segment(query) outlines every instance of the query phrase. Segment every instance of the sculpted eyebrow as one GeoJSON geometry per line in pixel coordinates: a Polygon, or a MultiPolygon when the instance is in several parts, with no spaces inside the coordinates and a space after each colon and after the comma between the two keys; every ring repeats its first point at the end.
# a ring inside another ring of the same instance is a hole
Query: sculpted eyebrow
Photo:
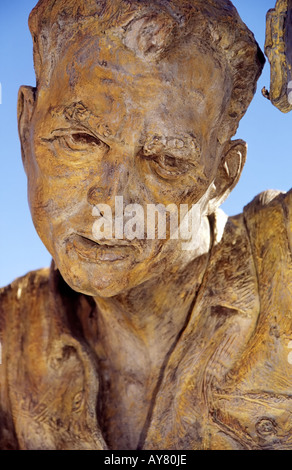
{"type": "Polygon", "coordinates": [[[81,102],[75,102],[67,106],[63,107],[59,106],[51,109],[51,115],[55,117],[60,117],[72,123],[78,124],[94,133],[98,133],[101,137],[110,138],[115,138],[114,134],[109,127],[103,120],[101,116],[97,116],[92,112],[81,102]]]}
{"type": "Polygon", "coordinates": [[[162,152],[164,153],[169,152],[173,157],[188,158],[190,157],[190,153],[196,153],[200,152],[200,146],[195,136],[192,133],[188,133],[182,136],[166,136],[156,135],[151,138],[146,140],[144,147],[145,152],[150,155],[155,153],[162,152]]]}

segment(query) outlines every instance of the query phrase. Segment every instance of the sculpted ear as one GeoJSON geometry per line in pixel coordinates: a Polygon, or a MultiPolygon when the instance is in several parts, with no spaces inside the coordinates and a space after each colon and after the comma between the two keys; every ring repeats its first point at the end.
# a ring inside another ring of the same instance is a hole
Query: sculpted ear
{"type": "Polygon", "coordinates": [[[31,119],[33,114],[35,103],[35,93],[36,89],[32,87],[27,86],[23,86],[19,88],[18,97],[17,113],[18,121],[18,128],[21,145],[22,158],[25,170],[26,170],[26,163],[27,157],[30,153],[30,127],[31,119]]]}
{"type": "Polygon", "coordinates": [[[212,214],[225,200],[238,182],[246,160],[247,148],[247,144],[241,140],[236,140],[228,143],[225,149],[212,187],[208,207],[208,214],[212,214]]]}

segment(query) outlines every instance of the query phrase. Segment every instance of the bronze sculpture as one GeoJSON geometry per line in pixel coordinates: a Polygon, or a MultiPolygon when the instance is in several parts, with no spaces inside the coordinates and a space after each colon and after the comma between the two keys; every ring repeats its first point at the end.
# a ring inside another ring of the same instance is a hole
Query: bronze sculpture
{"type": "Polygon", "coordinates": [[[30,16],[30,26],[33,38],[37,88],[22,87],[19,94],[19,127],[24,165],[28,178],[30,208],[37,231],[54,258],[51,269],[30,273],[1,292],[0,327],[4,361],[0,368],[1,400],[1,448],[33,449],[240,449],[291,448],[291,360],[291,194],[268,192],[260,195],[238,216],[227,219],[218,207],[239,179],[246,152],[245,142],[231,139],[252,98],[265,59],[253,37],[228,0],[84,1],[41,0],[30,16]],[[116,212],[115,198],[122,195],[125,204],[195,204],[198,210],[195,248],[183,251],[181,240],[167,236],[163,239],[93,239],[93,208],[104,202],[116,212]]]}
{"type": "Polygon", "coordinates": [[[292,108],[292,99],[290,94],[292,87],[292,30],[291,26],[292,22],[292,4],[291,0],[278,0],[274,9],[269,10],[267,14],[265,52],[271,65],[271,88],[268,93],[264,88],[263,94],[268,97],[275,106],[283,112],[289,112],[292,108]]]}

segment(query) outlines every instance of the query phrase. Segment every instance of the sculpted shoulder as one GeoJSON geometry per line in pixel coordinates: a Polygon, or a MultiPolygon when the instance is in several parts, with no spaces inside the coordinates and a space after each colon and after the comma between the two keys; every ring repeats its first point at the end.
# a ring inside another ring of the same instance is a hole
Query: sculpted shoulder
{"type": "Polygon", "coordinates": [[[99,449],[105,447],[96,423],[94,411],[98,389],[98,378],[89,356],[88,349],[82,340],[76,339],[71,329],[69,316],[74,306],[78,305],[78,295],[67,287],[52,263],[51,268],[32,272],[17,280],[2,290],[0,295],[3,345],[3,362],[1,366],[0,411],[0,449],[16,448],[27,449],[43,449],[70,448],[99,449]]]}
{"type": "Polygon", "coordinates": [[[5,319],[10,315],[10,311],[15,311],[16,306],[23,304],[29,299],[31,300],[33,296],[41,290],[45,288],[49,281],[49,268],[45,268],[38,270],[29,272],[29,273],[16,279],[10,284],[0,289],[0,331],[5,330],[5,319]]]}
{"type": "Polygon", "coordinates": [[[284,202],[286,206],[292,208],[292,188],[289,192],[285,192],[278,190],[267,190],[260,193],[246,206],[245,205],[244,212],[248,211],[251,213],[255,213],[266,207],[273,207],[277,205],[281,205],[284,202]]]}
{"type": "Polygon", "coordinates": [[[28,327],[25,317],[25,312],[29,307],[33,298],[37,301],[38,292],[44,288],[45,284],[48,284],[49,269],[42,269],[42,270],[31,272],[24,276],[17,279],[9,285],[0,289],[0,420],[1,424],[0,429],[0,449],[18,449],[19,446],[12,417],[11,406],[9,394],[9,370],[12,365],[17,368],[18,364],[14,364],[14,356],[17,352],[20,346],[20,337],[19,332],[28,327]],[[20,330],[15,325],[21,325],[20,330]],[[24,318],[21,317],[24,313],[24,318]]]}
{"type": "Polygon", "coordinates": [[[258,195],[244,210],[244,221],[250,242],[252,256],[255,267],[260,306],[253,333],[241,355],[227,375],[225,384],[219,393],[215,392],[213,396],[215,405],[217,424],[224,427],[224,423],[229,422],[228,434],[245,448],[254,449],[292,449],[290,440],[292,425],[291,421],[292,399],[291,393],[292,387],[291,373],[292,319],[291,311],[292,303],[291,223],[292,192],[267,191],[258,195]]]}
{"type": "Polygon", "coordinates": [[[281,264],[283,270],[284,264],[287,270],[291,266],[292,232],[292,190],[286,193],[280,191],[268,190],[255,197],[253,201],[244,208],[244,216],[246,225],[254,251],[256,258],[267,261],[267,257],[274,258],[275,264],[271,265],[271,273],[281,264]],[[274,257],[270,255],[274,251],[274,257]]]}
{"type": "Polygon", "coordinates": [[[22,331],[29,326],[26,314],[31,308],[33,304],[37,307],[41,294],[48,289],[49,281],[49,268],[30,272],[23,276],[16,279],[10,284],[0,289],[0,330],[1,352],[1,369],[0,369],[2,380],[5,374],[6,366],[6,359],[9,347],[9,354],[13,349],[13,345],[17,344],[18,340],[18,335],[19,329],[14,326],[23,324],[22,331]]]}
{"type": "MultiPolygon", "coordinates": [[[[25,312],[29,310],[32,304],[37,306],[39,298],[42,292],[48,290],[50,269],[48,268],[30,272],[23,276],[16,279],[10,284],[0,289],[0,325],[1,357],[2,366],[4,365],[8,344],[13,344],[16,336],[16,332],[14,325],[18,323],[26,324],[26,317],[25,312]]],[[[1,370],[3,374],[3,366],[1,370]]]]}

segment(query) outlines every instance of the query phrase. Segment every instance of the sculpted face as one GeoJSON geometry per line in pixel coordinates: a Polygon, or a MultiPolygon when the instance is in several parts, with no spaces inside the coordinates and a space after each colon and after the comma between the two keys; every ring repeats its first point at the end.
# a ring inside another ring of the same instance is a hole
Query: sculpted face
{"type": "Polygon", "coordinates": [[[42,240],[52,255],[66,282],[74,289],[90,295],[110,296],[136,285],[168,269],[189,259],[190,254],[181,252],[181,240],[102,240],[97,243],[92,234],[92,228],[96,218],[92,215],[93,206],[103,203],[110,205],[114,216],[116,196],[123,196],[124,204],[136,203],[144,207],[148,204],[199,204],[201,217],[207,213],[209,200],[222,198],[222,194],[234,181],[236,170],[228,183],[220,181],[213,186],[222,152],[217,142],[217,134],[228,97],[221,90],[228,90],[228,73],[215,63],[211,55],[193,49],[192,55],[186,46],[172,53],[158,64],[138,58],[133,52],[110,39],[79,38],[77,43],[69,44],[51,72],[44,71],[39,84],[37,96],[28,119],[30,148],[25,153],[25,166],[28,177],[29,201],[34,224],[42,240]]]}

